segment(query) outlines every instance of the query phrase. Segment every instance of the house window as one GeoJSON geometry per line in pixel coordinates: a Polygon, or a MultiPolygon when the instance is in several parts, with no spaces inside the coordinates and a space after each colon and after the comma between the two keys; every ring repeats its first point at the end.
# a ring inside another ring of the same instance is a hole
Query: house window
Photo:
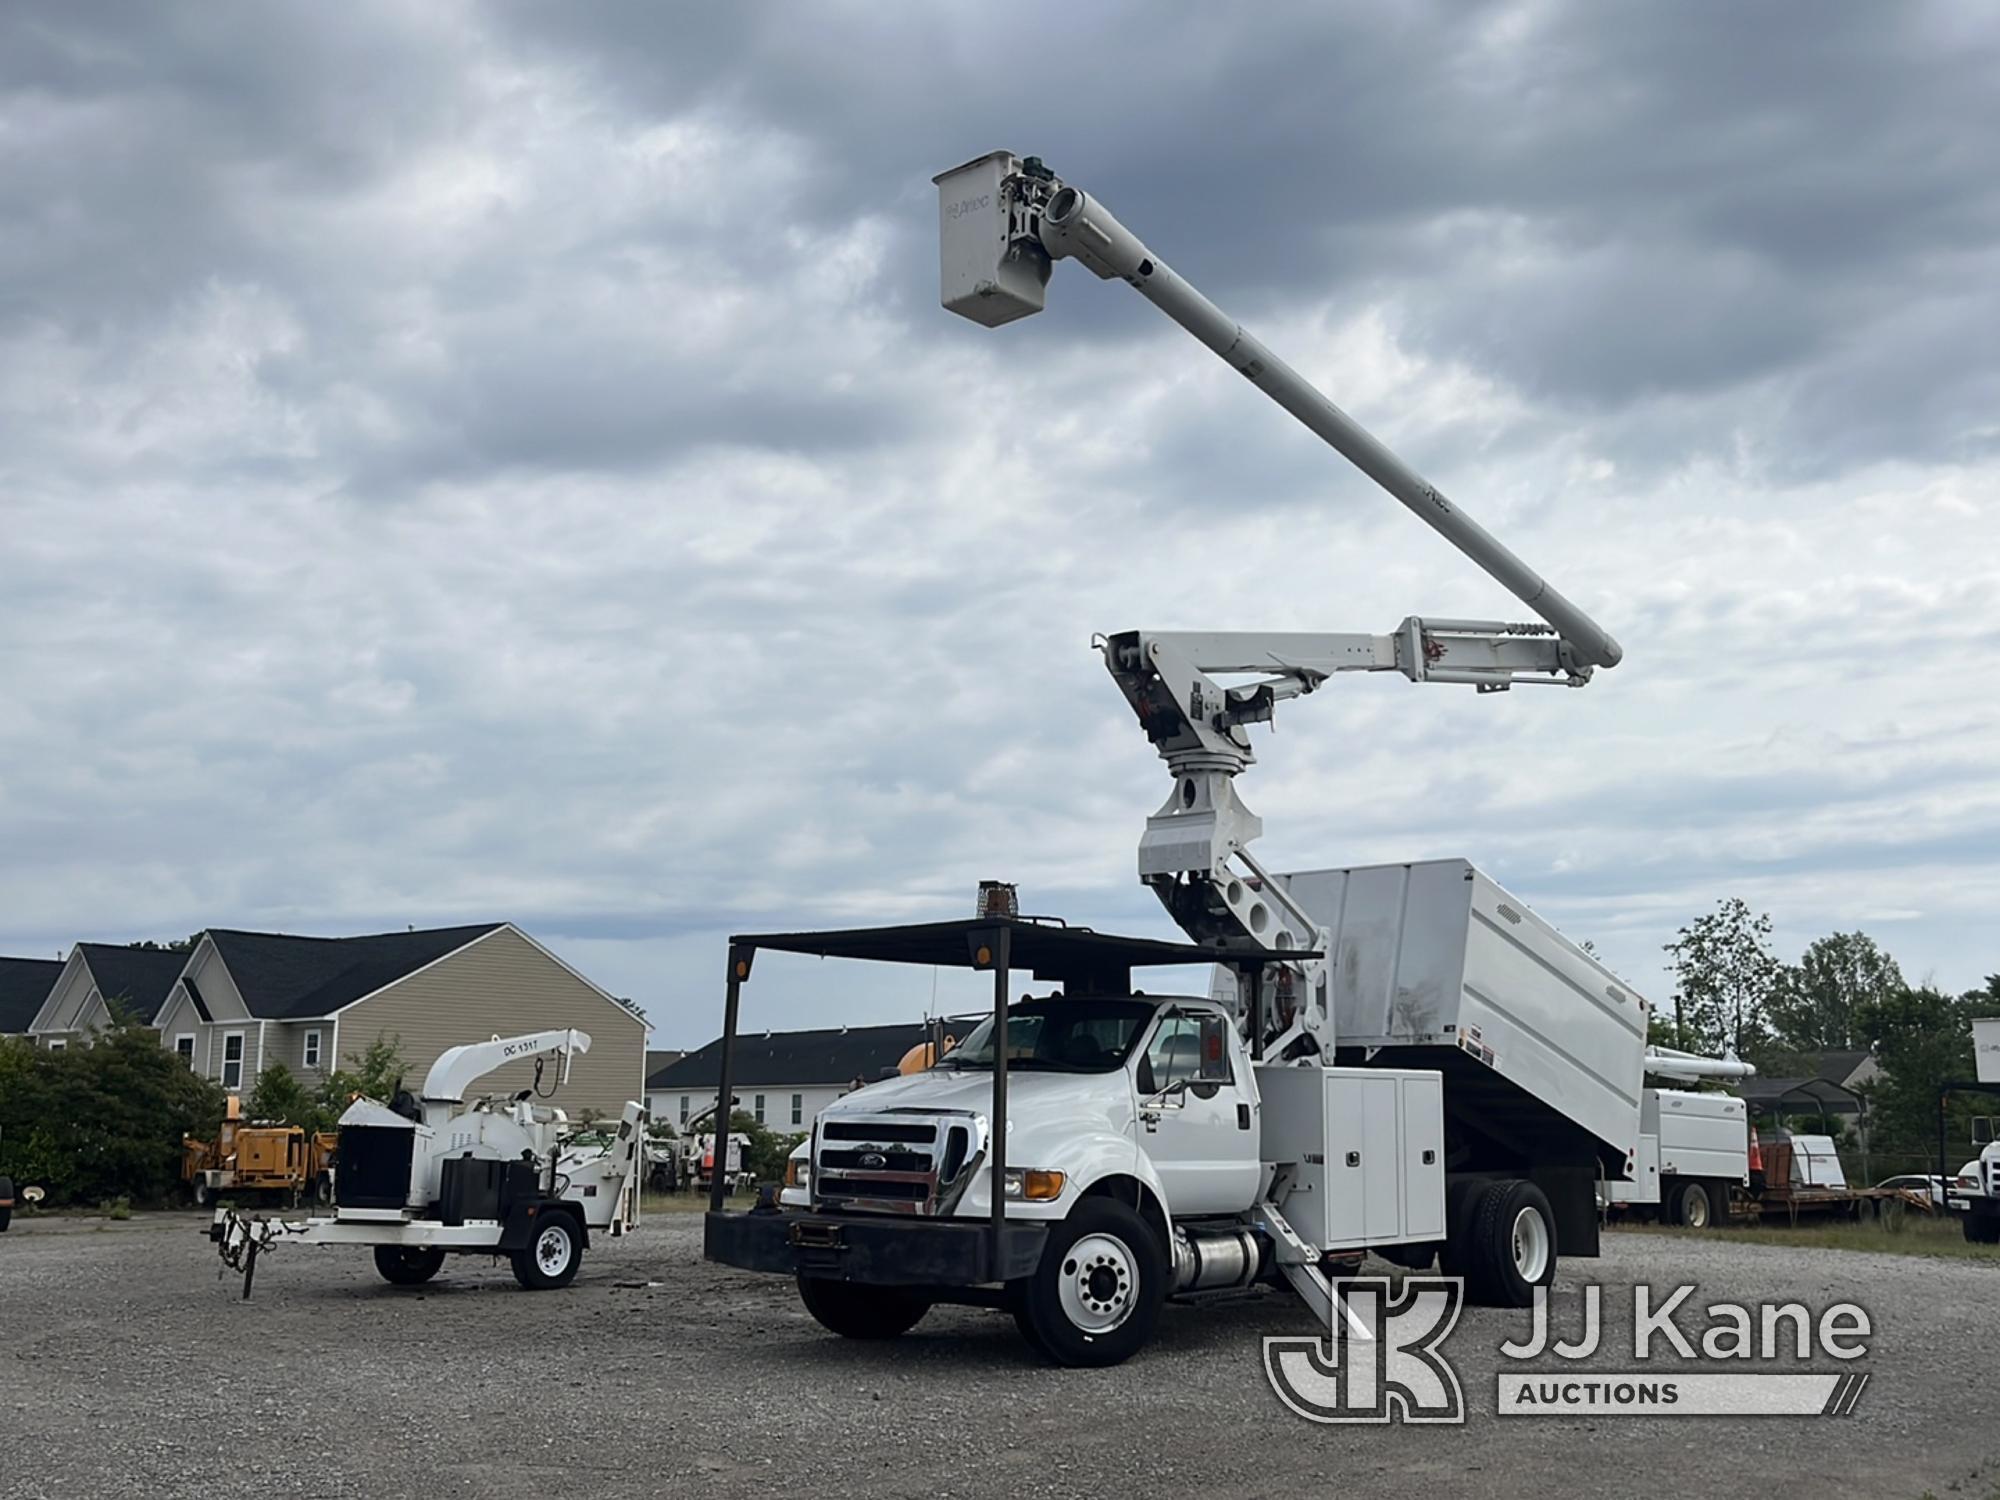
{"type": "Polygon", "coordinates": [[[758,1093],[754,1098],[754,1119],[760,1125],[765,1122],[766,1096],[758,1093]]]}
{"type": "Polygon", "coordinates": [[[803,1099],[801,1093],[793,1093],[791,1097],[790,1114],[790,1123],[795,1127],[802,1124],[802,1113],[803,1099]]]}
{"type": "Polygon", "coordinates": [[[176,1054],[185,1065],[192,1069],[194,1063],[195,1039],[194,1034],[180,1034],[176,1036],[174,1046],[176,1054]]]}
{"type": "Polygon", "coordinates": [[[224,1057],[222,1069],[221,1084],[226,1089],[240,1089],[242,1085],[244,1053],[244,1034],[240,1032],[225,1033],[224,1057]]]}
{"type": "Polygon", "coordinates": [[[679,1102],[679,1121],[682,1126],[687,1125],[690,1115],[690,1096],[682,1095],[679,1102]]]}
{"type": "Polygon", "coordinates": [[[322,1044],[322,1033],[318,1028],[306,1031],[304,1039],[303,1061],[305,1067],[317,1069],[321,1066],[322,1044]]]}
{"type": "Polygon", "coordinates": [[[67,1045],[67,1039],[56,1038],[47,1042],[47,1050],[54,1052],[66,1051],[67,1045]]]}

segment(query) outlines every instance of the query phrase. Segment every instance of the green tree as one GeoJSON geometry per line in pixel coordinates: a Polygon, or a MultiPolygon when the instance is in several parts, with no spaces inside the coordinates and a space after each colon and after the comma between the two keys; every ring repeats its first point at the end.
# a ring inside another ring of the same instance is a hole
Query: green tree
{"type": "MultiPolygon", "coordinates": [[[[1975,991],[1957,998],[1927,986],[1898,990],[1864,1006],[1856,1016],[1859,1032],[1873,1051],[1883,1073],[1865,1088],[1875,1141],[1894,1150],[1933,1151],[1937,1142],[1938,1088],[1947,1079],[1967,1079],[1973,1075],[1971,1020],[1985,1011],[2000,994],[1975,991]]],[[[1946,1124],[1947,1145],[1955,1149],[1968,1143],[1971,1114],[1992,1112],[1967,1098],[1952,1100],[1946,1124]]]]}
{"type": "Polygon", "coordinates": [[[1732,896],[1679,930],[1675,940],[1663,946],[1671,960],[1667,968],[1674,978],[1672,1045],[1696,1053],[1742,1055],[1755,1050],[1766,1035],[1764,1017],[1782,966],[1769,947],[1771,924],[1767,914],[1753,914],[1745,902],[1732,896]]]}
{"type": "Polygon", "coordinates": [[[348,1054],[348,1067],[329,1070],[318,1090],[319,1101],[336,1119],[356,1094],[387,1103],[402,1089],[407,1065],[402,1053],[400,1036],[378,1036],[360,1052],[348,1054]]]}
{"type": "Polygon", "coordinates": [[[1898,964],[1865,933],[1834,933],[1809,944],[1797,965],[1784,967],[1768,1002],[1769,1026],[1778,1042],[1794,1053],[1806,1054],[1850,1050],[1864,1045],[1857,1023],[1858,1011],[1906,989],[1898,964]]]}
{"type": "Polygon", "coordinates": [[[742,1133],[749,1138],[744,1153],[744,1167],[761,1183],[782,1181],[787,1157],[804,1137],[803,1133],[786,1135],[771,1131],[746,1111],[738,1110],[731,1115],[730,1128],[733,1133],[742,1133]]]}
{"type": "Polygon", "coordinates": [[[162,1201],[178,1177],[182,1136],[211,1137],[225,1108],[221,1089],[189,1071],[146,1025],[116,1020],[87,1045],[51,1052],[17,1039],[0,1039],[0,1169],[21,1184],[40,1184],[53,1204],[90,1203],[125,1198],[141,1204],[162,1201]]]}
{"type": "Polygon", "coordinates": [[[313,1092],[309,1092],[285,1064],[274,1061],[260,1071],[248,1103],[248,1118],[258,1121],[275,1121],[312,1130],[327,1128],[325,1103],[313,1092]]]}

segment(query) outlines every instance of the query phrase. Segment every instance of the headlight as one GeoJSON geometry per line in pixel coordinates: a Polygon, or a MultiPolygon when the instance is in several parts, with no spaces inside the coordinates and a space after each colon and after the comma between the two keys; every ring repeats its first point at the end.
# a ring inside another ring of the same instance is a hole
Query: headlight
{"type": "Polygon", "coordinates": [[[810,1181],[810,1164],[808,1158],[797,1156],[787,1158],[785,1170],[785,1186],[789,1189],[808,1189],[810,1181]]]}
{"type": "Polygon", "coordinates": [[[1963,1174],[1956,1178],[1955,1185],[1960,1190],[1976,1190],[1978,1186],[1978,1180],[1976,1176],[1971,1174],[1963,1174]]]}
{"type": "Polygon", "coordinates": [[[1008,1168],[1005,1180],[1005,1195],[1009,1200],[1050,1201],[1059,1197],[1066,1182],[1066,1175],[1059,1171],[1034,1169],[1008,1168]]]}

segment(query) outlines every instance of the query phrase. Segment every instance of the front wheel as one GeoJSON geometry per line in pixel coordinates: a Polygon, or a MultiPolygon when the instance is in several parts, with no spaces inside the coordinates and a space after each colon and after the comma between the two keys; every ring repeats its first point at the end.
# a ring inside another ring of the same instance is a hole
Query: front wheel
{"type": "Polygon", "coordinates": [[[1490,1183],[1472,1205],[1466,1232],[1465,1253],[1468,1296],[1474,1303],[1502,1307],[1526,1307],[1533,1301],[1534,1288],[1552,1285],[1557,1263],[1557,1241],[1552,1209],[1543,1191],[1526,1180],[1503,1180],[1490,1183]]]}
{"type": "Polygon", "coordinates": [[[573,1281],[579,1269],[583,1251],[581,1239],[575,1220],[566,1213],[554,1213],[539,1220],[528,1245],[511,1253],[512,1268],[518,1283],[528,1290],[560,1289],[573,1281]]]}
{"type": "Polygon", "coordinates": [[[1968,1242],[1979,1244],[2000,1244],[2000,1218],[1984,1218],[1968,1212],[1962,1221],[1963,1235],[1968,1242]]]}
{"type": "Polygon", "coordinates": [[[813,1318],[828,1330],[847,1339],[880,1340],[897,1337],[914,1326],[927,1314],[931,1305],[927,1298],[906,1290],[801,1276],[797,1279],[801,1301],[813,1318]]]}
{"type": "Polygon", "coordinates": [[[1053,1360],[1066,1366],[1103,1367],[1120,1364],[1149,1341],[1166,1295],[1166,1252],[1150,1225],[1132,1208],[1108,1198],[1086,1198],[1051,1232],[1037,1268],[1010,1296],[1016,1319],[1029,1341],[1053,1360]]]}
{"type": "Polygon", "coordinates": [[[383,1244],[374,1248],[374,1263],[379,1274],[390,1283],[403,1286],[424,1284],[435,1276],[444,1263],[445,1251],[435,1248],[413,1248],[383,1244]]]}

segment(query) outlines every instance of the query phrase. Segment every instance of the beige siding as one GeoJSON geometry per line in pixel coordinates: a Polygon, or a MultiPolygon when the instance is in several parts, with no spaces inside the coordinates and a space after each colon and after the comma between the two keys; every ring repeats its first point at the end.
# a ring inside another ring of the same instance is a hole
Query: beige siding
{"type": "MultiPolygon", "coordinates": [[[[405,1083],[414,1093],[436,1056],[452,1046],[561,1027],[575,1027],[591,1036],[591,1052],[575,1059],[570,1080],[550,1101],[575,1118],[586,1109],[614,1117],[628,1101],[644,1098],[645,1023],[553,960],[515,931],[504,928],[346,1010],[340,1016],[341,1063],[362,1051],[378,1037],[396,1038],[407,1067],[405,1083]]],[[[503,1094],[529,1086],[533,1065],[523,1062],[500,1069],[477,1082],[476,1091],[503,1094]]]]}
{"type": "Polygon", "coordinates": [[[334,1023],[330,1019],[299,1022],[269,1022],[265,1035],[266,1056],[262,1066],[281,1063],[310,1088],[318,1083],[332,1063],[334,1023]],[[308,1066],[306,1059],[307,1034],[317,1031],[320,1038],[319,1059],[316,1065],[308,1066]]]}

